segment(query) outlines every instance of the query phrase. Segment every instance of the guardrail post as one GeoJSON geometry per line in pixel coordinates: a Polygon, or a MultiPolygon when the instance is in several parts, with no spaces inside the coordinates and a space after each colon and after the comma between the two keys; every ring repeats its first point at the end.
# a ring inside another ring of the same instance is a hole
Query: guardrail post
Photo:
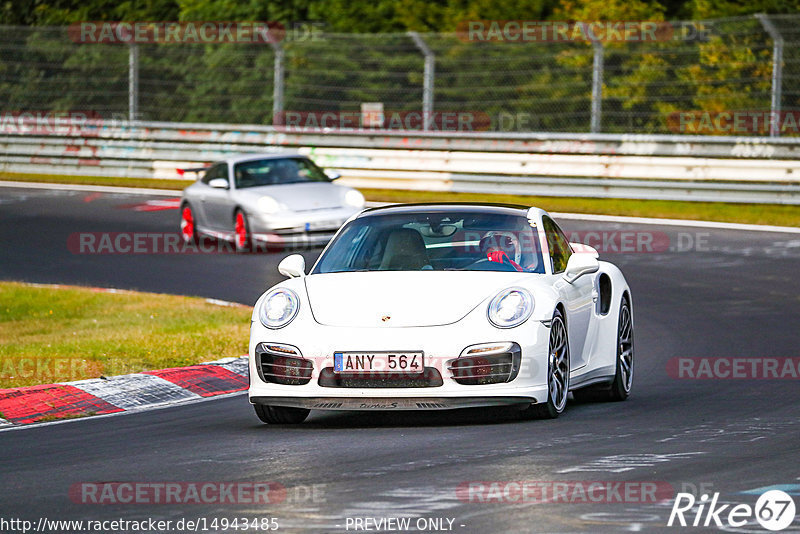
{"type": "Polygon", "coordinates": [[[132,42],[129,46],[128,71],[128,90],[129,88],[128,111],[129,121],[134,121],[138,119],[139,75],[139,62],[138,45],[132,42]]]}
{"type": "Polygon", "coordinates": [[[602,88],[604,72],[604,51],[602,43],[596,39],[592,39],[593,55],[592,84],[590,129],[591,133],[599,133],[601,128],[602,104],[602,88]]]}
{"type": "Polygon", "coordinates": [[[756,14],[755,16],[760,22],[773,41],[773,58],[771,86],[771,100],[770,137],[778,137],[780,134],[780,118],[781,106],[782,84],[783,50],[784,42],[783,38],[776,26],[771,22],[766,14],[756,14]]]}
{"type": "Polygon", "coordinates": [[[283,124],[283,119],[282,115],[284,106],[284,64],[285,52],[279,41],[274,40],[269,40],[275,54],[274,61],[273,107],[273,116],[272,120],[273,126],[278,126],[283,124]]]}
{"type": "Polygon", "coordinates": [[[435,55],[422,38],[417,32],[407,32],[424,57],[423,99],[423,130],[429,130],[430,121],[433,121],[433,99],[435,68],[435,55]]]}

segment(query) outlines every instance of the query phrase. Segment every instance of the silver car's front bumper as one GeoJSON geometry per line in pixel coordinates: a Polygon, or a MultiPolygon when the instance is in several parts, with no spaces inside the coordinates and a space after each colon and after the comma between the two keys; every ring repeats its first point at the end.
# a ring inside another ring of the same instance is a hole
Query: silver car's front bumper
{"type": "Polygon", "coordinates": [[[251,216],[251,235],[255,242],[272,247],[281,247],[287,249],[314,246],[321,246],[327,244],[346,220],[362,209],[342,207],[291,213],[283,215],[268,215],[260,214],[251,216]]]}

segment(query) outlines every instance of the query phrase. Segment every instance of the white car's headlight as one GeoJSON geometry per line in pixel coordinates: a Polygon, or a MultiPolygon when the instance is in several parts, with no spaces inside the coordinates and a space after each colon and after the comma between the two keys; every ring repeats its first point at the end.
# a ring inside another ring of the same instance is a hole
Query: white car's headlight
{"type": "Polygon", "coordinates": [[[488,307],[488,318],[491,323],[500,328],[510,328],[515,327],[523,323],[531,316],[534,306],[534,300],[532,295],[526,290],[522,288],[510,288],[501,292],[493,298],[488,307]]]}
{"type": "Polygon", "coordinates": [[[281,328],[289,324],[295,317],[299,309],[299,300],[296,294],[291,290],[284,288],[278,288],[269,292],[262,302],[259,314],[260,321],[265,327],[273,329],[281,328]]]}
{"type": "Polygon", "coordinates": [[[282,208],[281,204],[273,198],[268,196],[263,196],[258,199],[257,204],[260,212],[267,214],[278,213],[282,208]]]}
{"type": "Polygon", "coordinates": [[[359,191],[355,190],[349,190],[345,195],[345,203],[350,206],[358,208],[363,208],[365,204],[365,199],[363,195],[359,191]]]}

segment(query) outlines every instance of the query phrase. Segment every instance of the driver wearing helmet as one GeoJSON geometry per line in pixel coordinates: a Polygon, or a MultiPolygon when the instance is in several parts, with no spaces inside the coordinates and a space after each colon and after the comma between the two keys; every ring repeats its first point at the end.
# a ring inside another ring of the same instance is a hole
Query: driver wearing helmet
{"type": "Polygon", "coordinates": [[[517,257],[518,250],[515,242],[506,232],[488,231],[480,241],[480,248],[481,252],[490,262],[501,263],[508,263],[516,270],[521,272],[524,269],[513,259],[517,257]]]}

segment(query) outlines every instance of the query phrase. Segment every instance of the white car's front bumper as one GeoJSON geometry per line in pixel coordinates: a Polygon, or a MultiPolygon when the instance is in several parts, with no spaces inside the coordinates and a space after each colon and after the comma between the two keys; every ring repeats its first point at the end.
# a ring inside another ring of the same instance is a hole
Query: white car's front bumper
{"type": "Polygon", "coordinates": [[[326,326],[315,323],[311,325],[292,324],[280,330],[268,330],[256,320],[252,325],[249,351],[250,357],[250,378],[249,398],[252,403],[332,410],[423,410],[502,405],[525,405],[536,402],[545,402],[547,398],[547,354],[550,329],[539,321],[530,320],[518,327],[510,329],[495,329],[479,314],[471,314],[457,323],[443,326],[399,328],[349,328],[326,326]],[[385,351],[423,351],[426,369],[432,368],[441,375],[441,385],[422,387],[333,387],[320,385],[320,373],[331,376],[333,364],[333,353],[342,351],[380,352],[385,351]],[[459,384],[454,378],[447,362],[460,357],[465,348],[478,344],[512,342],[519,345],[521,352],[519,371],[510,382],[476,385],[459,384]],[[289,345],[299,349],[303,358],[313,363],[313,372],[310,381],[303,385],[288,385],[265,382],[261,376],[256,358],[256,348],[259,343],[273,343],[289,345]]]}

